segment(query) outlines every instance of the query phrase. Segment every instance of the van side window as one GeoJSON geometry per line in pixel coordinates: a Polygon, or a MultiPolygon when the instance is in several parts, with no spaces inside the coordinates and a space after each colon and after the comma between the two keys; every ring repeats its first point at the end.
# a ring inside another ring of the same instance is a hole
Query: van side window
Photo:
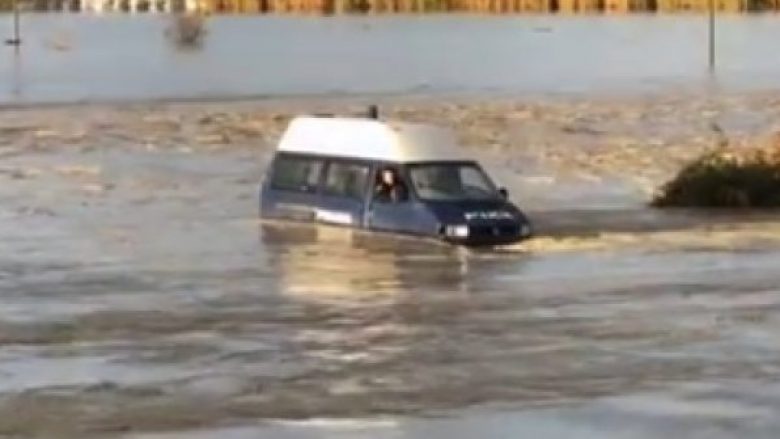
{"type": "Polygon", "coordinates": [[[376,179],[373,190],[373,201],[380,203],[399,203],[408,201],[409,198],[408,189],[398,169],[394,167],[384,167],[377,170],[375,178],[376,179]]]}
{"type": "Polygon", "coordinates": [[[363,199],[367,186],[369,170],[368,166],[354,163],[332,162],[329,164],[325,182],[325,192],[331,195],[342,196],[357,199],[363,199]]]}
{"type": "Polygon", "coordinates": [[[271,184],[273,188],[278,189],[305,192],[314,192],[318,187],[323,166],[323,162],[312,158],[290,157],[282,156],[275,159],[271,184]]]}

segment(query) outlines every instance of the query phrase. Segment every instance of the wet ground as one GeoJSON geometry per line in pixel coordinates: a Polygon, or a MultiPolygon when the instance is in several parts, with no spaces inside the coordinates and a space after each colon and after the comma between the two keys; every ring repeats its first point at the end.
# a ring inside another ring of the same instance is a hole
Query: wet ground
{"type": "MultiPolygon", "coordinates": [[[[271,116],[256,119],[255,131],[241,130],[205,110],[138,110],[150,120],[133,119],[134,109],[79,108],[91,125],[80,126],[69,109],[5,113],[0,169],[0,437],[249,438],[369,437],[373,438],[504,437],[514,434],[552,438],[775,437],[778,428],[780,360],[778,308],[780,304],[780,214],[656,212],[643,207],[645,193],[632,177],[614,181],[616,173],[571,174],[549,167],[551,182],[540,184],[543,157],[526,169],[507,159],[507,146],[480,149],[481,158],[500,174],[517,200],[529,208],[542,236],[525,244],[496,250],[470,251],[427,242],[336,229],[257,222],[257,188],[276,128],[271,116]],[[178,142],[160,116],[178,117],[178,142]]],[[[408,117],[431,117],[423,111],[408,117]]]]}

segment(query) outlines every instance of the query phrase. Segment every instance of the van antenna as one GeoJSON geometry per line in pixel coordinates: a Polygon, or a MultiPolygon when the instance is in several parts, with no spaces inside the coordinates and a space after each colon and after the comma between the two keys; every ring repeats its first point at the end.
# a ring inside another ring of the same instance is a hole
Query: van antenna
{"type": "Polygon", "coordinates": [[[368,118],[377,120],[378,118],[379,120],[379,108],[377,105],[373,104],[368,107],[368,118]]]}

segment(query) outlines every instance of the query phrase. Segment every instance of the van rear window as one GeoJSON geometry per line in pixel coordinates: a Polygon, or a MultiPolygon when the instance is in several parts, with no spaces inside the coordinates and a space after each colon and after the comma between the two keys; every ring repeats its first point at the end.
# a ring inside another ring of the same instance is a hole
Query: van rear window
{"type": "Polygon", "coordinates": [[[311,158],[289,157],[282,156],[277,158],[274,163],[271,183],[272,187],[276,189],[306,192],[314,192],[318,187],[323,166],[323,161],[311,158]]]}

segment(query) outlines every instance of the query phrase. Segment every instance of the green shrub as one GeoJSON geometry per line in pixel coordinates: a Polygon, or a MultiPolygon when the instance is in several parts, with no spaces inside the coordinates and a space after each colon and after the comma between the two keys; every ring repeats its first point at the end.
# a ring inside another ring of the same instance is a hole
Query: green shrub
{"type": "Polygon", "coordinates": [[[765,152],[758,152],[745,156],[736,156],[722,151],[704,155],[683,168],[672,180],[664,185],[653,199],[652,205],[659,207],[710,207],[757,208],[780,207],[780,160],[765,152]]]}

